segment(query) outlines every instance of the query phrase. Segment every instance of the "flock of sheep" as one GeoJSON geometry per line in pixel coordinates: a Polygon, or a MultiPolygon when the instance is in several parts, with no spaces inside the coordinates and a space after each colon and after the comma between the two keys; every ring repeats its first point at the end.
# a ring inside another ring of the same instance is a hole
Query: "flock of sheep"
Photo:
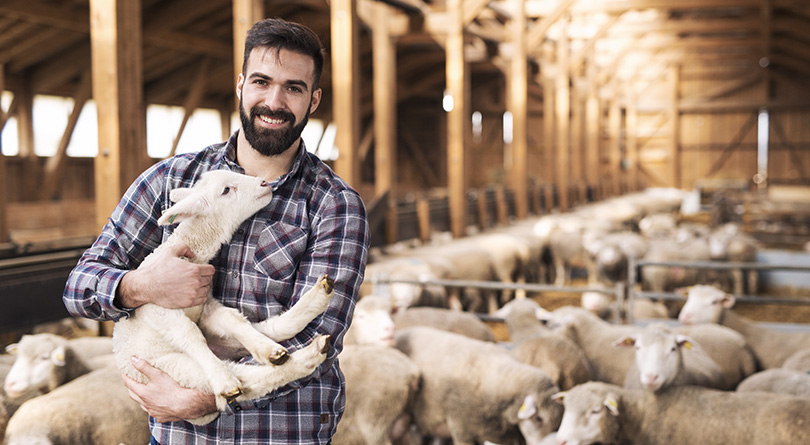
{"type": "MultiPolygon", "coordinates": [[[[373,254],[339,362],[346,379],[346,408],[333,444],[416,444],[451,440],[455,444],[658,444],[767,444],[810,443],[810,335],[769,330],[733,312],[734,294],[757,291],[756,274],[647,266],[641,271],[644,289],[667,291],[691,285],[683,308],[665,307],[654,301],[635,301],[636,319],[661,318],[646,324],[621,324],[614,321],[615,305],[605,294],[583,295],[583,305],[546,310],[522,291],[439,285],[440,280],[570,284],[572,269],[584,269],[591,286],[608,286],[626,279],[629,259],[753,261],[757,245],[733,223],[709,227],[677,221],[683,193],[670,190],[649,190],[582,207],[570,213],[550,215],[458,239],[417,246],[391,246],[373,254]],[[500,341],[476,313],[488,313],[505,321],[508,341],[500,341]]],[[[5,379],[0,406],[0,431],[5,430],[5,444],[144,444],[150,441],[146,415],[128,396],[112,355],[112,339],[104,337],[67,339],[57,334],[26,335],[0,359],[5,379]]]]}

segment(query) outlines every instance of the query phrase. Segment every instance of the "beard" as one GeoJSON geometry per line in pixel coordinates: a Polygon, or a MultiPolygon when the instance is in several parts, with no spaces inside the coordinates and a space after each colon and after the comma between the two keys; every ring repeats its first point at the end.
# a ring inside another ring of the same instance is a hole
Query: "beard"
{"type": "Polygon", "coordinates": [[[274,156],[282,154],[299,139],[308,121],[310,113],[309,109],[300,124],[290,126],[283,129],[275,130],[259,128],[254,124],[259,115],[279,119],[283,119],[288,122],[295,123],[295,115],[287,111],[281,110],[274,111],[265,106],[254,106],[250,111],[250,116],[247,115],[240,97],[239,110],[242,127],[246,139],[253,148],[264,156],[274,156]]]}

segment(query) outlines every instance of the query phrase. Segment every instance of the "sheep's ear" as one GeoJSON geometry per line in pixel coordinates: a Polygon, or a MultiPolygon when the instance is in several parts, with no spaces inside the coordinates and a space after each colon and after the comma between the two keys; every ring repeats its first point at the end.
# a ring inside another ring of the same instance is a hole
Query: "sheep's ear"
{"type": "Polygon", "coordinates": [[[555,401],[559,403],[563,403],[564,399],[567,394],[567,391],[562,391],[556,393],[551,396],[551,400],[555,401]]]}
{"type": "Polygon", "coordinates": [[[177,223],[196,215],[203,213],[209,206],[208,201],[200,194],[191,194],[186,196],[164,212],[158,220],[158,225],[165,225],[177,223]]]}
{"type": "Polygon", "coordinates": [[[726,294],[721,297],[719,302],[723,307],[728,308],[732,308],[736,302],[736,298],[730,294],[726,294]]]}
{"type": "Polygon", "coordinates": [[[613,348],[614,347],[631,347],[635,345],[636,341],[636,339],[630,336],[626,337],[624,337],[617,340],[612,343],[613,348]]]}
{"type": "Polygon", "coordinates": [[[683,297],[687,297],[691,289],[691,285],[687,287],[683,287],[675,288],[673,292],[683,297]]]}
{"type": "Polygon", "coordinates": [[[175,203],[176,203],[187,197],[191,195],[192,192],[192,188],[178,188],[170,190],[170,200],[175,203]]]}
{"type": "Polygon", "coordinates": [[[536,403],[534,396],[530,394],[526,396],[518,412],[518,419],[522,420],[526,420],[531,418],[537,414],[537,410],[536,403]]]}
{"type": "Polygon", "coordinates": [[[66,363],[65,358],[66,353],[64,347],[60,346],[56,348],[51,352],[51,361],[57,366],[65,366],[66,363]]]}
{"type": "Polygon", "coordinates": [[[604,405],[613,416],[618,416],[619,413],[618,408],[618,404],[617,399],[613,394],[608,394],[604,401],[604,405]]]}
{"type": "Polygon", "coordinates": [[[678,334],[676,337],[676,343],[680,348],[684,348],[688,350],[699,345],[695,342],[689,337],[685,335],[678,334]]]}
{"type": "Polygon", "coordinates": [[[18,345],[17,343],[13,343],[6,346],[5,350],[7,353],[15,355],[17,353],[18,349],[18,345]]]}

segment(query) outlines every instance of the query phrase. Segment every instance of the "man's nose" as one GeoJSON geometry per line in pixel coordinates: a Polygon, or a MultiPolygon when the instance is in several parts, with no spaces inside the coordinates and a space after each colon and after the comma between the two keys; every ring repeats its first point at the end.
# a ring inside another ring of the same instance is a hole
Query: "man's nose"
{"type": "Polygon", "coordinates": [[[270,88],[265,92],[264,105],[268,107],[273,110],[286,109],[286,105],[284,93],[284,89],[280,86],[275,86],[277,87],[270,88]]]}

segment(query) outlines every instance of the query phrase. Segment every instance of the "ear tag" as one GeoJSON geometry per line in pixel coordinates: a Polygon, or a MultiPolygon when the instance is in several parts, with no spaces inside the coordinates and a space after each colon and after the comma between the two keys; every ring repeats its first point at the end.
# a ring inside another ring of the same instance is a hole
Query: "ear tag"
{"type": "Polygon", "coordinates": [[[686,342],[685,341],[684,346],[687,350],[689,350],[693,347],[692,346],[691,342],[686,342]]]}
{"type": "Polygon", "coordinates": [[[521,413],[525,412],[528,408],[526,404],[524,403],[520,406],[519,413],[521,413]]]}
{"type": "Polygon", "coordinates": [[[618,405],[616,401],[612,399],[608,399],[605,403],[614,409],[618,409],[618,405]]]}
{"type": "Polygon", "coordinates": [[[170,224],[174,224],[174,222],[176,219],[178,215],[176,213],[169,218],[169,222],[170,224]]]}

